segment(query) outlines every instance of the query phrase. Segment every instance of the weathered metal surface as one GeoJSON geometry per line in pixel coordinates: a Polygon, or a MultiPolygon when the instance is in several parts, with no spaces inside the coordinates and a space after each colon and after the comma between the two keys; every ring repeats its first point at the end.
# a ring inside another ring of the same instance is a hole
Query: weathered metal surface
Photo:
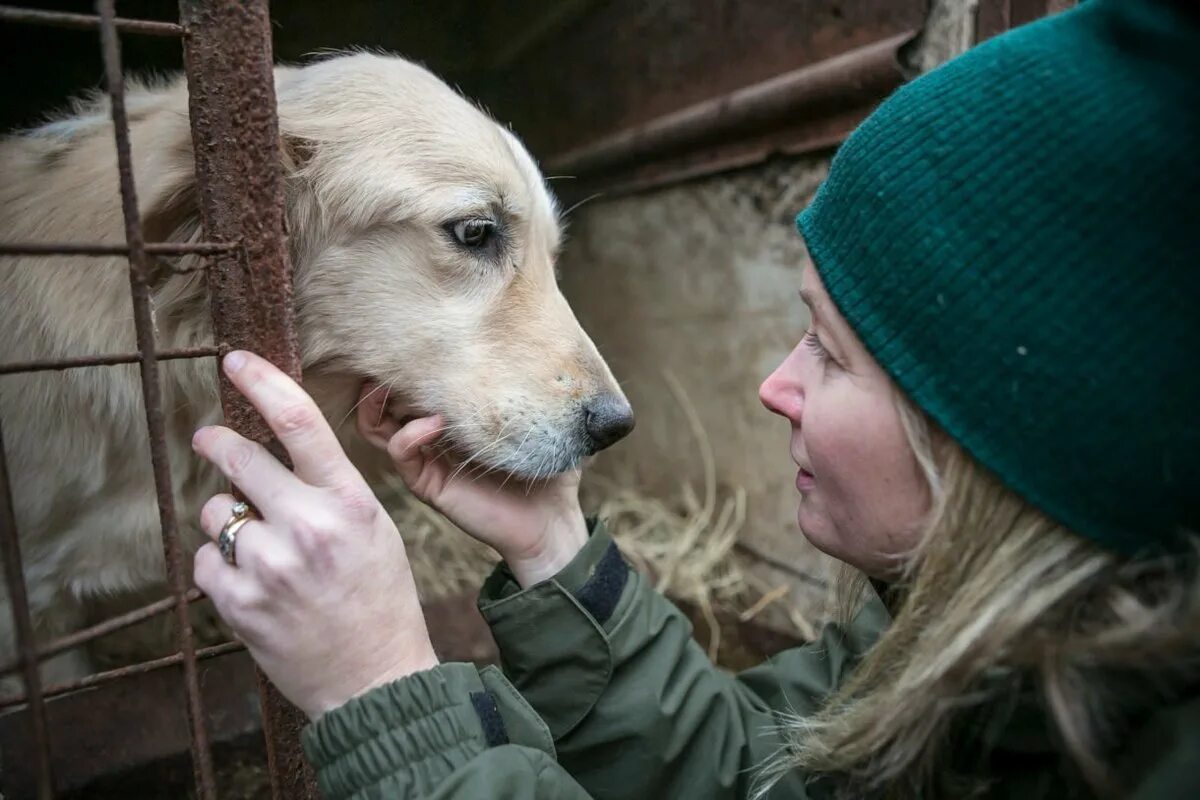
{"type": "MultiPolygon", "coordinates": [[[[44,686],[43,693],[47,699],[106,684],[129,676],[145,674],[184,663],[184,659],[179,652],[170,655],[96,673],[74,680],[44,686]]],[[[195,649],[193,661],[199,662],[245,648],[241,642],[227,642],[209,647],[195,649]]],[[[23,697],[0,699],[0,710],[20,705],[25,701],[23,697]]]]}
{"type": "Polygon", "coordinates": [[[212,765],[197,674],[195,644],[186,598],[189,587],[177,523],[162,401],[150,298],[152,265],[146,252],[132,169],[132,159],[118,36],[115,26],[114,0],[96,0],[100,23],[101,49],[115,135],[122,210],[131,269],[130,280],[136,340],[140,354],[141,377],[155,486],[158,503],[168,584],[177,601],[175,607],[176,631],[186,693],[193,765],[200,800],[216,800],[212,765]]]}
{"type": "Polygon", "coordinates": [[[868,114],[875,104],[903,82],[895,52],[912,34],[904,33],[682,110],[548,160],[547,169],[553,174],[569,174],[578,178],[565,186],[561,194],[570,199],[598,192],[613,194],[637,190],[761,161],[774,154],[800,154],[837,145],[868,114]]]}
{"type": "Polygon", "coordinates": [[[645,124],[628,128],[605,138],[555,156],[547,162],[547,168],[553,173],[593,174],[620,164],[654,157],[745,131],[758,131],[789,117],[795,118],[831,107],[855,107],[894,88],[901,80],[896,61],[896,50],[909,36],[902,34],[769,79],[661,116],[645,124]]]}
{"type": "Polygon", "coordinates": [[[504,73],[477,90],[482,100],[514,127],[553,174],[566,173],[588,181],[555,186],[573,196],[611,187],[637,187],[743,163],[777,152],[800,152],[837,143],[901,78],[884,43],[899,42],[920,28],[927,10],[927,0],[816,0],[806,3],[773,0],[751,3],[717,0],[645,2],[616,0],[591,8],[567,29],[529,49],[504,73]],[[598,155],[606,147],[605,155],[588,163],[582,155],[598,155]],[[839,57],[826,69],[816,66],[839,57]]]}
{"type": "MultiPolygon", "coordinates": [[[[24,362],[14,362],[0,365],[0,375],[72,369],[85,367],[114,365],[142,362],[143,352],[132,353],[36,360],[24,362]]],[[[202,346],[158,351],[155,355],[157,361],[214,357],[221,354],[226,349],[212,346],[202,346]]]]}
{"type": "MultiPolygon", "coordinates": [[[[298,342],[294,324],[291,266],[286,242],[280,148],[273,75],[270,25],[267,1],[180,0],[181,21],[186,28],[185,55],[197,181],[206,240],[243,242],[236,256],[217,256],[208,273],[216,338],[235,349],[255,350],[298,380],[301,376],[298,342]]],[[[273,795],[280,800],[319,797],[314,774],[303,757],[298,737],[306,719],[260,675],[264,723],[273,795]]],[[[220,377],[226,424],[246,436],[264,443],[280,457],[284,456],[259,414],[239,395],[222,373],[220,377]]]]}
{"type": "Polygon", "coordinates": [[[29,741],[29,756],[25,763],[37,765],[30,787],[40,800],[52,799],[54,792],[54,778],[51,765],[49,732],[47,723],[45,697],[39,674],[37,652],[24,575],[2,434],[0,429],[0,546],[3,552],[5,576],[15,627],[16,646],[25,686],[25,695],[29,701],[25,713],[29,721],[22,724],[22,731],[29,741]]]}
{"type": "MultiPolygon", "coordinates": [[[[282,184],[268,20],[265,2],[183,0],[180,5],[182,22],[188,30],[185,47],[196,170],[206,240],[244,242],[240,251],[215,256],[209,272],[213,317],[217,338],[233,349],[252,348],[297,379],[301,377],[292,308],[291,268],[286,244],[282,184]]],[[[223,400],[227,423],[244,434],[264,442],[271,434],[261,419],[222,376],[223,400]]]]}
{"type": "MultiPolygon", "coordinates": [[[[150,672],[126,672],[103,683],[49,700],[48,721],[55,744],[54,765],[59,791],[78,791],[99,778],[132,771],[164,758],[186,757],[189,749],[184,692],[172,669],[150,672]]],[[[244,651],[225,646],[200,665],[201,687],[212,741],[216,744],[252,734],[260,728],[255,682],[250,658],[244,651]]],[[[0,793],[13,800],[31,796],[34,776],[29,764],[32,757],[32,743],[15,721],[19,714],[0,715],[0,751],[4,757],[4,768],[0,773],[0,793]]],[[[188,796],[187,787],[180,785],[178,797],[188,796]]]]}
{"type": "MultiPolygon", "coordinates": [[[[179,602],[175,597],[168,597],[149,604],[41,644],[37,648],[37,656],[39,660],[44,660],[59,653],[75,648],[112,633],[132,626],[151,618],[169,611],[179,602]]],[[[0,678],[20,669],[20,663],[0,664],[0,678]]],[[[206,596],[197,589],[190,589],[184,599],[189,603],[196,602],[206,596]]]]}
{"type": "MultiPolygon", "coordinates": [[[[0,6],[0,22],[22,23],[44,26],[90,30],[100,29],[101,21],[99,16],[82,14],[48,11],[9,6],[0,6]]],[[[114,25],[119,32],[154,36],[177,37],[184,35],[182,26],[169,22],[136,19],[114,18],[114,25]]]]}
{"type": "MultiPolygon", "coordinates": [[[[29,243],[0,243],[0,256],[99,256],[130,255],[130,249],[126,244],[98,244],[76,243],[31,242],[29,243]]],[[[175,256],[192,254],[211,255],[233,251],[238,247],[238,243],[213,243],[209,242],[187,243],[145,243],[144,250],[147,255],[158,256],[175,256]]]]}

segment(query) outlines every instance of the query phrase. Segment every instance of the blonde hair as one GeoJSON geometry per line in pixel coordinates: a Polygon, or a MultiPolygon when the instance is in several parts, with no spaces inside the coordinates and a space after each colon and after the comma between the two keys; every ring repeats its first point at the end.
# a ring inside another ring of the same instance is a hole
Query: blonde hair
{"type": "Polygon", "coordinates": [[[951,726],[1033,686],[1081,776],[1100,794],[1118,792],[1116,777],[1106,766],[1116,708],[1111,692],[1116,677],[1135,678],[1143,686],[1166,687],[1194,678],[1200,638],[1200,589],[1194,556],[1127,559],[1109,552],[1061,527],[1011,492],[899,396],[901,418],[930,490],[931,507],[922,536],[890,598],[896,615],[889,629],[817,715],[785,721],[786,748],[763,770],[759,797],[787,771],[834,777],[848,797],[869,791],[896,798],[937,795],[951,786],[956,798],[986,789],[987,775],[954,775],[948,761],[951,726]]]}

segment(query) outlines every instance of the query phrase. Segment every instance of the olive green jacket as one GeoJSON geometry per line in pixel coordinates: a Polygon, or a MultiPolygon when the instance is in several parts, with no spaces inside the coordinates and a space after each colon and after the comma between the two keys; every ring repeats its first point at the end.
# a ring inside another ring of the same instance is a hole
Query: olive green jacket
{"type": "MultiPolygon", "coordinates": [[[[522,591],[503,566],[486,582],[478,604],[499,645],[503,670],[452,662],[380,687],[321,717],[305,731],[304,744],[327,800],[424,798],[522,800],[567,800],[637,798],[704,800],[748,797],[758,767],[779,750],[781,714],[805,715],[815,711],[889,624],[889,616],[878,598],[868,603],[849,626],[828,625],[817,642],[780,654],[764,664],[734,677],[716,668],[693,641],[688,620],[626,564],[601,525],[581,552],[556,578],[522,591]]],[[[1136,799],[1200,797],[1200,701],[1157,714],[1129,761],[1137,766],[1136,799]]],[[[992,796],[1037,800],[1087,796],[1068,772],[1042,721],[1022,725],[1018,717],[988,753],[985,768],[997,777],[992,796]]],[[[830,786],[790,773],[771,790],[770,798],[818,798],[828,796],[830,786]]]]}

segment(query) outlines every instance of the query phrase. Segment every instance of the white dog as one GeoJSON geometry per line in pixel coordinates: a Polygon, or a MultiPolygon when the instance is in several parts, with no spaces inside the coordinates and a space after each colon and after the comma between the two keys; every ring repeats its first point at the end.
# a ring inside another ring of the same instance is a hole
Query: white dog
{"type": "MultiPolygon", "coordinates": [[[[554,270],[561,234],[557,210],[532,159],[517,139],[428,72],[399,58],[356,53],[276,72],[288,223],[305,382],[366,472],[376,467],[348,418],[365,384],[388,387],[395,413],[442,412],[456,448],[482,465],[532,479],[568,470],[633,427],[629,404],[557,288],[554,270]]],[[[40,639],[78,628],[89,600],[162,583],[164,567],[138,368],[130,365],[0,377],[0,409],[32,608],[40,639]]],[[[9,241],[123,242],[113,134],[106,101],[99,99],[50,124],[0,141],[0,238],[9,241]]],[[[0,258],[0,362],[135,351],[127,260],[0,258]]],[[[200,233],[184,81],[153,88],[131,86],[127,96],[136,182],[148,241],[199,241],[200,233]]],[[[215,363],[206,360],[162,362],[162,387],[178,516],[190,548],[201,541],[195,522],[201,503],[223,488],[221,478],[189,450],[193,430],[220,420],[215,363]]],[[[205,277],[164,271],[152,291],[158,346],[174,348],[212,344],[205,277]]],[[[43,665],[48,681],[77,676],[88,668],[81,653],[67,653],[43,665]]],[[[0,584],[0,662],[13,657],[14,643],[7,588],[0,584]]]]}

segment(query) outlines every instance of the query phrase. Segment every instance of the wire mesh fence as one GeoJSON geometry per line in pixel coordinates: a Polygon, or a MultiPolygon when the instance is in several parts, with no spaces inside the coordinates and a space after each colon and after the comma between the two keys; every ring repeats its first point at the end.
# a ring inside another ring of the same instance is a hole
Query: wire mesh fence
{"type": "MultiPolygon", "coordinates": [[[[112,0],[98,0],[94,16],[0,6],[0,24],[24,24],[98,30],[117,158],[125,242],[0,242],[0,257],[127,257],[137,351],[30,360],[0,365],[0,376],[52,370],[99,369],[121,364],[139,364],[169,596],[145,606],[49,641],[37,642],[26,586],[17,523],[0,419],[0,546],[14,621],[16,660],[0,665],[0,677],[20,674],[25,690],[20,696],[0,701],[0,712],[22,706],[34,747],[37,798],[55,797],[52,738],[47,712],[48,698],[159,669],[179,669],[185,692],[196,797],[207,800],[217,797],[212,756],[197,663],[241,648],[236,642],[198,648],[188,607],[203,596],[189,584],[176,510],[159,373],[160,362],[176,359],[214,358],[233,348],[254,349],[299,379],[300,371],[292,302],[291,268],[286,243],[267,0],[180,0],[178,22],[118,18],[112,0]],[[122,35],[176,36],[183,46],[203,242],[146,242],[134,179],[120,50],[122,35]],[[208,284],[215,341],[209,346],[159,350],[151,309],[152,271],[164,268],[155,256],[200,255],[208,284]],[[176,653],[52,686],[43,684],[38,665],[48,658],[163,613],[174,615],[176,653]]],[[[263,722],[273,794],[275,798],[316,798],[315,782],[299,751],[300,715],[259,675],[263,722]]],[[[222,376],[222,405],[227,425],[269,446],[271,437],[263,421],[222,376]]]]}

